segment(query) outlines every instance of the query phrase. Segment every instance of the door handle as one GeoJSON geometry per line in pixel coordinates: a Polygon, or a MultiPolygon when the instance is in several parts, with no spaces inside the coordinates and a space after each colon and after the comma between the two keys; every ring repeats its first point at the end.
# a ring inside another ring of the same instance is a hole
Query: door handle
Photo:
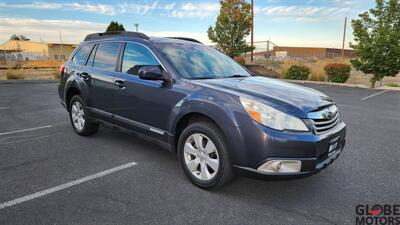
{"type": "Polygon", "coordinates": [[[125,85],[124,81],[120,80],[116,80],[114,81],[114,85],[115,85],[121,89],[125,89],[125,85]]]}
{"type": "Polygon", "coordinates": [[[88,80],[92,77],[88,74],[89,73],[83,72],[81,73],[80,74],[80,78],[81,76],[84,80],[88,80]]]}

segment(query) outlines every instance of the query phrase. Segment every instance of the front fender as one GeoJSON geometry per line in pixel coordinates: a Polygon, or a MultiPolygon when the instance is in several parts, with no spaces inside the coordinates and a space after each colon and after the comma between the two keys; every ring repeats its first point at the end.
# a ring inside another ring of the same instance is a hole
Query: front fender
{"type": "MultiPolygon", "coordinates": [[[[193,113],[202,114],[212,119],[221,130],[225,137],[230,151],[240,151],[244,149],[242,137],[236,117],[237,117],[239,110],[242,110],[240,105],[234,104],[235,102],[239,104],[235,96],[228,95],[224,94],[224,100],[219,101],[218,99],[211,96],[203,96],[200,98],[189,97],[182,100],[175,105],[170,116],[169,133],[176,135],[176,129],[179,122],[184,116],[193,113]],[[232,99],[225,99],[230,98],[232,99]]],[[[241,154],[231,154],[233,163],[237,162],[236,156],[241,154]]]]}

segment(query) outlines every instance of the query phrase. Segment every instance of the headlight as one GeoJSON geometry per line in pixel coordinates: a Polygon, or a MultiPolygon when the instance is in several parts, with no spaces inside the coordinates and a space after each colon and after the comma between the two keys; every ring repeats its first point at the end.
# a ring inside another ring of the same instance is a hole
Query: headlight
{"type": "Polygon", "coordinates": [[[241,103],[245,109],[252,119],[263,125],[280,131],[284,130],[307,131],[309,130],[302,120],[282,112],[276,109],[269,106],[256,101],[245,98],[240,97],[241,103]]]}

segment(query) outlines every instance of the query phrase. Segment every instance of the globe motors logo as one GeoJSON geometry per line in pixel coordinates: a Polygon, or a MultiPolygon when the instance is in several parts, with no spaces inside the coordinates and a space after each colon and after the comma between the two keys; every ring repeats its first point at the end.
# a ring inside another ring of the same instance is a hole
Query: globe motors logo
{"type": "Polygon", "coordinates": [[[355,210],[357,215],[356,218],[356,225],[400,225],[400,205],[396,204],[395,205],[383,204],[377,204],[371,205],[365,204],[361,204],[356,206],[355,210]]]}

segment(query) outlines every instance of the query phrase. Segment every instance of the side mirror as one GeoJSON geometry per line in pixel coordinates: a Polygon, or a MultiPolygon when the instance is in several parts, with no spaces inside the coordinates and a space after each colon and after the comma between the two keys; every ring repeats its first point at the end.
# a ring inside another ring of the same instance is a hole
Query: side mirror
{"type": "Polygon", "coordinates": [[[149,80],[164,80],[162,72],[159,66],[144,66],[139,69],[138,74],[140,79],[149,80]]]}

